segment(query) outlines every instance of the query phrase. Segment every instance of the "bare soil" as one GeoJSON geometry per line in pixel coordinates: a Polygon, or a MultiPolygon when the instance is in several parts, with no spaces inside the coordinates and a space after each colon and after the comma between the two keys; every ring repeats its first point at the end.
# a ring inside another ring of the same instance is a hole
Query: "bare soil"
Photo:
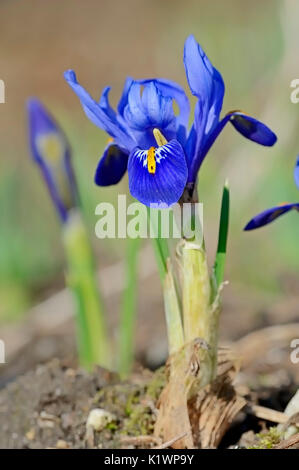
{"type": "MultiPolygon", "coordinates": [[[[55,305],[49,316],[39,310],[26,319],[23,325],[13,326],[1,331],[8,345],[14,346],[7,365],[1,366],[0,385],[0,448],[46,448],[51,447],[84,448],[156,447],[165,444],[152,437],[157,410],[157,402],[165,380],[160,372],[154,373],[146,369],[137,368],[128,381],[124,383],[114,374],[98,368],[91,374],[78,369],[75,358],[73,320],[69,317],[64,318],[59,307],[56,317],[60,320],[55,324],[55,305]],[[117,419],[101,432],[87,433],[86,423],[89,413],[94,408],[102,408],[113,413],[117,419]],[[53,357],[61,358],[49,361],[53,357]]],[[[299,337],[298,308],[298,296],[294,295],[269,302],[255,294],[249,295],[239,290],[225,295],[223,312],[221,318],[221,343],[228,345],[236,351],[242,365],[236,380],[237,386],[245,389],[246,398],[252,403],[282,412],[299,386],[299,367],[290,360],[290,341],[299,337]]],[[[147,301],[141,304],[136,345],[138,361],[145,367],[155,368],[164,363],[166,355],[166,337],[161,303],[155,298],[155,306],[146,290],[139,296],[147,301]]],[[[278,424],[255,416],[249,408],[245,406],[238,414],[220,443],[218,447],[251,447],[260,441],[255,434],[278,424]]],[[[110,304],[110,312],[116,311],[117,300],[114,296],[110,304]]],[[[112,319],[110,327],[114,330],[117,319],[112,319]]]]}

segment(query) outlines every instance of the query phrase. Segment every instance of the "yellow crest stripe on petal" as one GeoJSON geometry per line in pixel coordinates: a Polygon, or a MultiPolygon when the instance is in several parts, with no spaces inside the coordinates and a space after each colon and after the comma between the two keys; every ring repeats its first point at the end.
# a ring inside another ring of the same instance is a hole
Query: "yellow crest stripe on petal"
{"type": "Polygon", "coordinates": [[[151,174],[155,174],[156,170],[156,166],[155,151],[156,151],[155,147],[150,147],[149,151],[148,149],[147,160],[147,168],[149,173],[151,174]]]}

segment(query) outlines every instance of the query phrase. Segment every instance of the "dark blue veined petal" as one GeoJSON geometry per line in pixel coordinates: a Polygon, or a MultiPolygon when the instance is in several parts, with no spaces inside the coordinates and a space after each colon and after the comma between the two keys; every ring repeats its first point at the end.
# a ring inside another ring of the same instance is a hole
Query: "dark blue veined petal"
{"type": "MultiPolygon", "coordinates": [[[[102,95],[102,99],[100,100],[100,104],[96,102],[78,82],[74,71],[69,70],[64,73],[65,79],[76,94],[80,100],[82,106],[87,116],[94,124],[107,132],[114,139],[116,144],[125,151],[130,151],[137,145],[130,133],[130,130],[123,125],[117,120],[116,115],[112,111],[112,109],[107,107],[107,95],[102,95]]],[[[107,93],[107,88],[103,91],[107,93]]]]}
{"type": "Polygon", "coordinates": [[[121,179],[125,173],[127,169],[128,158],[128,154],[124,153],[118,146],[113,143],[109,143],[105,149],[102,158],[101,158],[97,167],[94,180],[97,185],[102,186],[107,186],[117,184],[121,179]]]}
{"type": "Polygon", "coordinates": [[[179,200],[184,190],[187,178],[187,166],[183,149],[178,141],[173,140],[165,145],[155,149],[143,150],[136,148],[130,155],[128,163],[129,188],[132,195],[141,202],[147,206],[156,205],[161,207],[170,206],[179,200]]]}
{"type": "Polygon", "coordinates": [[[295,182],[299,190],[299,157],[298,155],[294,171],[294,176],[295,182]]]}
{"type": "Polygon", "coordinates": [[[245,137],[259,144],[266,146],[273,146],[277,140],[276,135],[271,131],[272,130],[260,121],[240,111],[235,111],[228,114],[228,119],[238,132],[239,132],[245,137]]]}
{"type": "Polygon", "coordinates": [[[299,211],[299,203],[286,203],[279,205],[272,208],[268,209],[257,215],[245,226],[244,230],[246,231],[253,230],[268,224],[276,219],[282,215],[288,212],[293,209],[299,211]]]}
{"type": "Polygon", "coordinates": [[[33,98],[27,101],[27,105],[29,124],[29,136],[31,151],[34,159],[39,166],[57,211],[62,221],[66,221],[68,210],[76,205],[78,196],[76,184],[70,159],[70,149],[68,143],[64,134],[58,125],[39,100],[33,98]]]}

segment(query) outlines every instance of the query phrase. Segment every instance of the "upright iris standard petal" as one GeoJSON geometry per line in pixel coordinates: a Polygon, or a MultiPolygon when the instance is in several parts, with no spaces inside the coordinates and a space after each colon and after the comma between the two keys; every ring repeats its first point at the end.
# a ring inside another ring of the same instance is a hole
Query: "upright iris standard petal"
{"type": "Polygon", "coordinates": [[[185,42],[184,55],[184,60],[187,78],[192,93],[199,98],[195,108],[194,123],[191,129],[185,147],[185,151],[189,168],[188,183],[195,183],[199,169],[207,153],[227,122],[231,122],[234,127],[245,137],[262,145],[269,146],[273,145],[276,141],[276,136],[268,127],[259,121],[239,111],[233,111],[220,120],[220,114],[222,107],[225,88],[221,75],[213,66],[198,43],[193,36],[189,36],[185,42]]]}
{"type": "Polygon", "coordinates": [[[152,79],[137,80],[141,85],[145,85],[152,82],[161,93],[163,96],[167,97],[176,102],[179,108],[179,113],[176,117],[176,121],[177,139],[183,146],[186,140],[186,132],[187,130],[190,111],[190,106],[188,98],[183,88],[174,82],[173,81],[160,78],[152,79]]]}
{"type": "Polygon", "coordinates": [[[295,182],[299,190],[299,157],[298,155],[294,171],[294,176],[295,182]]]}
{"type": "Polygon", "coordinates": [[[139,130],[143,130],[150,126],[149,116],[146,113],[144,107],[142,103],[141,94],[141,85],[135,82],[133,82],[130,88],[128,95],[128,103],[124,111],[124,115],[126,120],[128,121],[131,128],[139,130]]]}
{"type": "Polygon", "coordinates": [[[138,147],[146,149],[156,144],[153,137],[153,129],[157,128],[161,130],[165,136],[167,140],[173,140],[176,136],[176,118],[174,114],[172,103],[172,98],[162,94],[153,81],[147,82],[142,89],[141,83],[133,81],[131,84],[127,97],[127,104],[124,109],[124,113],[123,117],[129,126],[136,142],[138,147]]]}
{"type": "Polygon", "coordinates": [[[175,130],[174,122],[175,118],[174,115],[172,98],[162,94],[157,87],[154,82],[150,82],[149,84],[145,85],[144,90],[142,96],[142,102],[145,112],[148,116],[152,126],[159,127],[166,130],[169,125],[173,124],[173,129],[175,130]]]}
{"type": "MultiPolygon", "coordinates": [[[[69,70],[64,73],[65,79],[70,86],[77,95],[87,116],[94,124],[107,132],[114,139],[116,144],[125,151],[131,151],[136,145],[136,143],[131,135],[129,127],[122,124],[116,119],[116,112],[115,115],[107,104],[107,95],[103,94],[99,103],[96,102],[78,82],[74,71],[69,70]]],[[[106,91],[109,89],[105,89],[104,92],[106,91]]]]}
{"type": "Polygon", "coordinates": [[[27,101],[27,106],[29,122],[29,133],[30,145],[33,157],[36,162],[40,167],[52,199],[58,213],[62,221],[66,221],[69,209],[73,207],[77,204],[77,190],[70,158],[70,149],[67,141],[62,131],[58,126],[52,117],[38,99],[33,98],[27,101]]]}
{"type": "Polygon", "coordinates": [[[110,106],[109,99],[109,94],[111,87],[105,87],[102,92],[99,102],[99,105],[102,110],[109,116],[111,120],[116,121],[117,119],[117,115],[114,109],[110,106]]]}
{"type": "Polygon", "coordinates": [[[258,120],[240,111],[235,111],[228,114],[229,120],[234,127],[239,132],[245,137],[259,144],[266,146],[273,146],[277,139],[276,135],[264,124],[258,120]]]}
{"type": "Polygon", "coordinates": [[[127,77],[126,81],[125,82],[122,94],[120,99],[118,103],[117,109],[119,114],[123,116],[124,110],[126,106],[128,103],[128,94],[132,84],[134,80],[130,77],[127,77]]]}
{"type": "Polygon", "coordinates": [[[225,88],[221,74],[213,66],[199,44],[195,40],[194,36],[190,35],[186,40],[184,50],[184,61],[187,78],[192,94],[197,97],[200,103],[201,118],[198,123],[199,124],[197,134],[208,133],[218,121],[222,106],[225,88]]]}
{"type": "Polygon", "coordinates": [[[163,207],[170,206],[179,200],[184,190],[188,172],[183,149],[178,141],[173,140],[158,148],[151,147],[148,151],[137,148],[130,154],[128,164],[129,186],[131,194],[142,203],[148,206],[153,205],[163,207]]]}
{"type": "Polygon", "coordinates": [[[100,186],[107,186],[117,184],[121,179],[125,173],[127,169],[128,158],[128,154],[124,153],[118,146],[113,143],[109,143],[105,149],[103,155],[98,164],[95,175],[95,183],[100,186]]]}
{"type": "Polygon", "coordinates": [[[223,80],[219,72],[215,69],[202,49],[191,34],[186,40],[184,50],[184,61],[188,83],[191,91],[198,99],[195,109],[194,118],[194,123],[191,129],[186,145],[186,152],[189,165],[189,181],[194,181],[204,157],[202,150],[207,138],[217,125],[219,121],[219,117],[222,107],[225,88],[223,80]]]}
{"type": "Polygon", "coordinates": [[[256,229],[268,224],[276,219],[282,215],[288,212],[293,209],[299,211],[299,203],[285,203],[266,210],[257,215],[252,219],[249,222],[245,227],[244,230],[247,231],[256,229]]]}
{"type": "Polygon", "coordinates": [[[153,81],[145,83],[143,91],[141,89],[141,84],[137,82],[133,82],[128,93],[128,102],[124,110],[124,116],[131,128],[144,132],[148,129],[158,128],[163,129],[165,134],[169,128],[175,133],[175,117],[172,105],[172,98],[164,95],[159,90],[153,81]]]}
{"type": "Polygon", "coordinates": [[[213,82],[214,68],[199,44],[196,41],[193,35],[191,35],[185,40],[184,53],[184,61],[186,72],[186,74],[190,89],[193,95],[197,96],[202,102],[211,100],[214,84],[213,82]]]}

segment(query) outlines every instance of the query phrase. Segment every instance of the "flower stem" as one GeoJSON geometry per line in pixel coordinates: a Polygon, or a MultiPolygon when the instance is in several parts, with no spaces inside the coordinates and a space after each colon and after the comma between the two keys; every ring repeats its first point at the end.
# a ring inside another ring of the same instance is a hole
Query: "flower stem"
{"type": "Polygon", "coordinates": [[[205,382],[212,381],[216,374],[217,358],[218,332],[219,310],[218,305],[211,303],[211,287],[205,249],[202,245],[198,245],[192,242],[184,241],[182,250],[183,288],[183,316],[184,324],[185,342],[188,343],[199,337],[206,342],[208,346],[207,364],[205,368],[208,379],[205,378],[205,382]]]}
{"type": "Polygon", "coordinates": [[[111,366],[111,356],[109,351],[109,347],[106,327],[102,305],[96,281],[95,270],[90,243],[84,222],[80,212],[74,209],[69,214],[68,220],[63,227],[63,237],[68,266],[66,280],[74,295],[76,306],[77,331],[79,359],[81,365],[90,370],[96,364],[106,367],[111,366]]]}
{"type": "Polygon", "coordinates": [[[164,303],[166,319],[168,339],[168,343],[169,355],[170,355],[176,352],[183,346],[184,342],[184,335],[183,331],[181,313],[178,299],[177,290],[175,284],[172,266],[169,258],[167,264],[167,273],[165,277],[163,289],[164,299],[164,303]]]}
{"type": "Polygon", "coordinates": [[[183,305],[184,327],[186,342],[191,341],[197,337],[206,338],[208,329],[209,319],[209,310],[211,290],[205,250],[201,247],[191,242],[185,241],[182,250],[183,274],[183,305]]]}

